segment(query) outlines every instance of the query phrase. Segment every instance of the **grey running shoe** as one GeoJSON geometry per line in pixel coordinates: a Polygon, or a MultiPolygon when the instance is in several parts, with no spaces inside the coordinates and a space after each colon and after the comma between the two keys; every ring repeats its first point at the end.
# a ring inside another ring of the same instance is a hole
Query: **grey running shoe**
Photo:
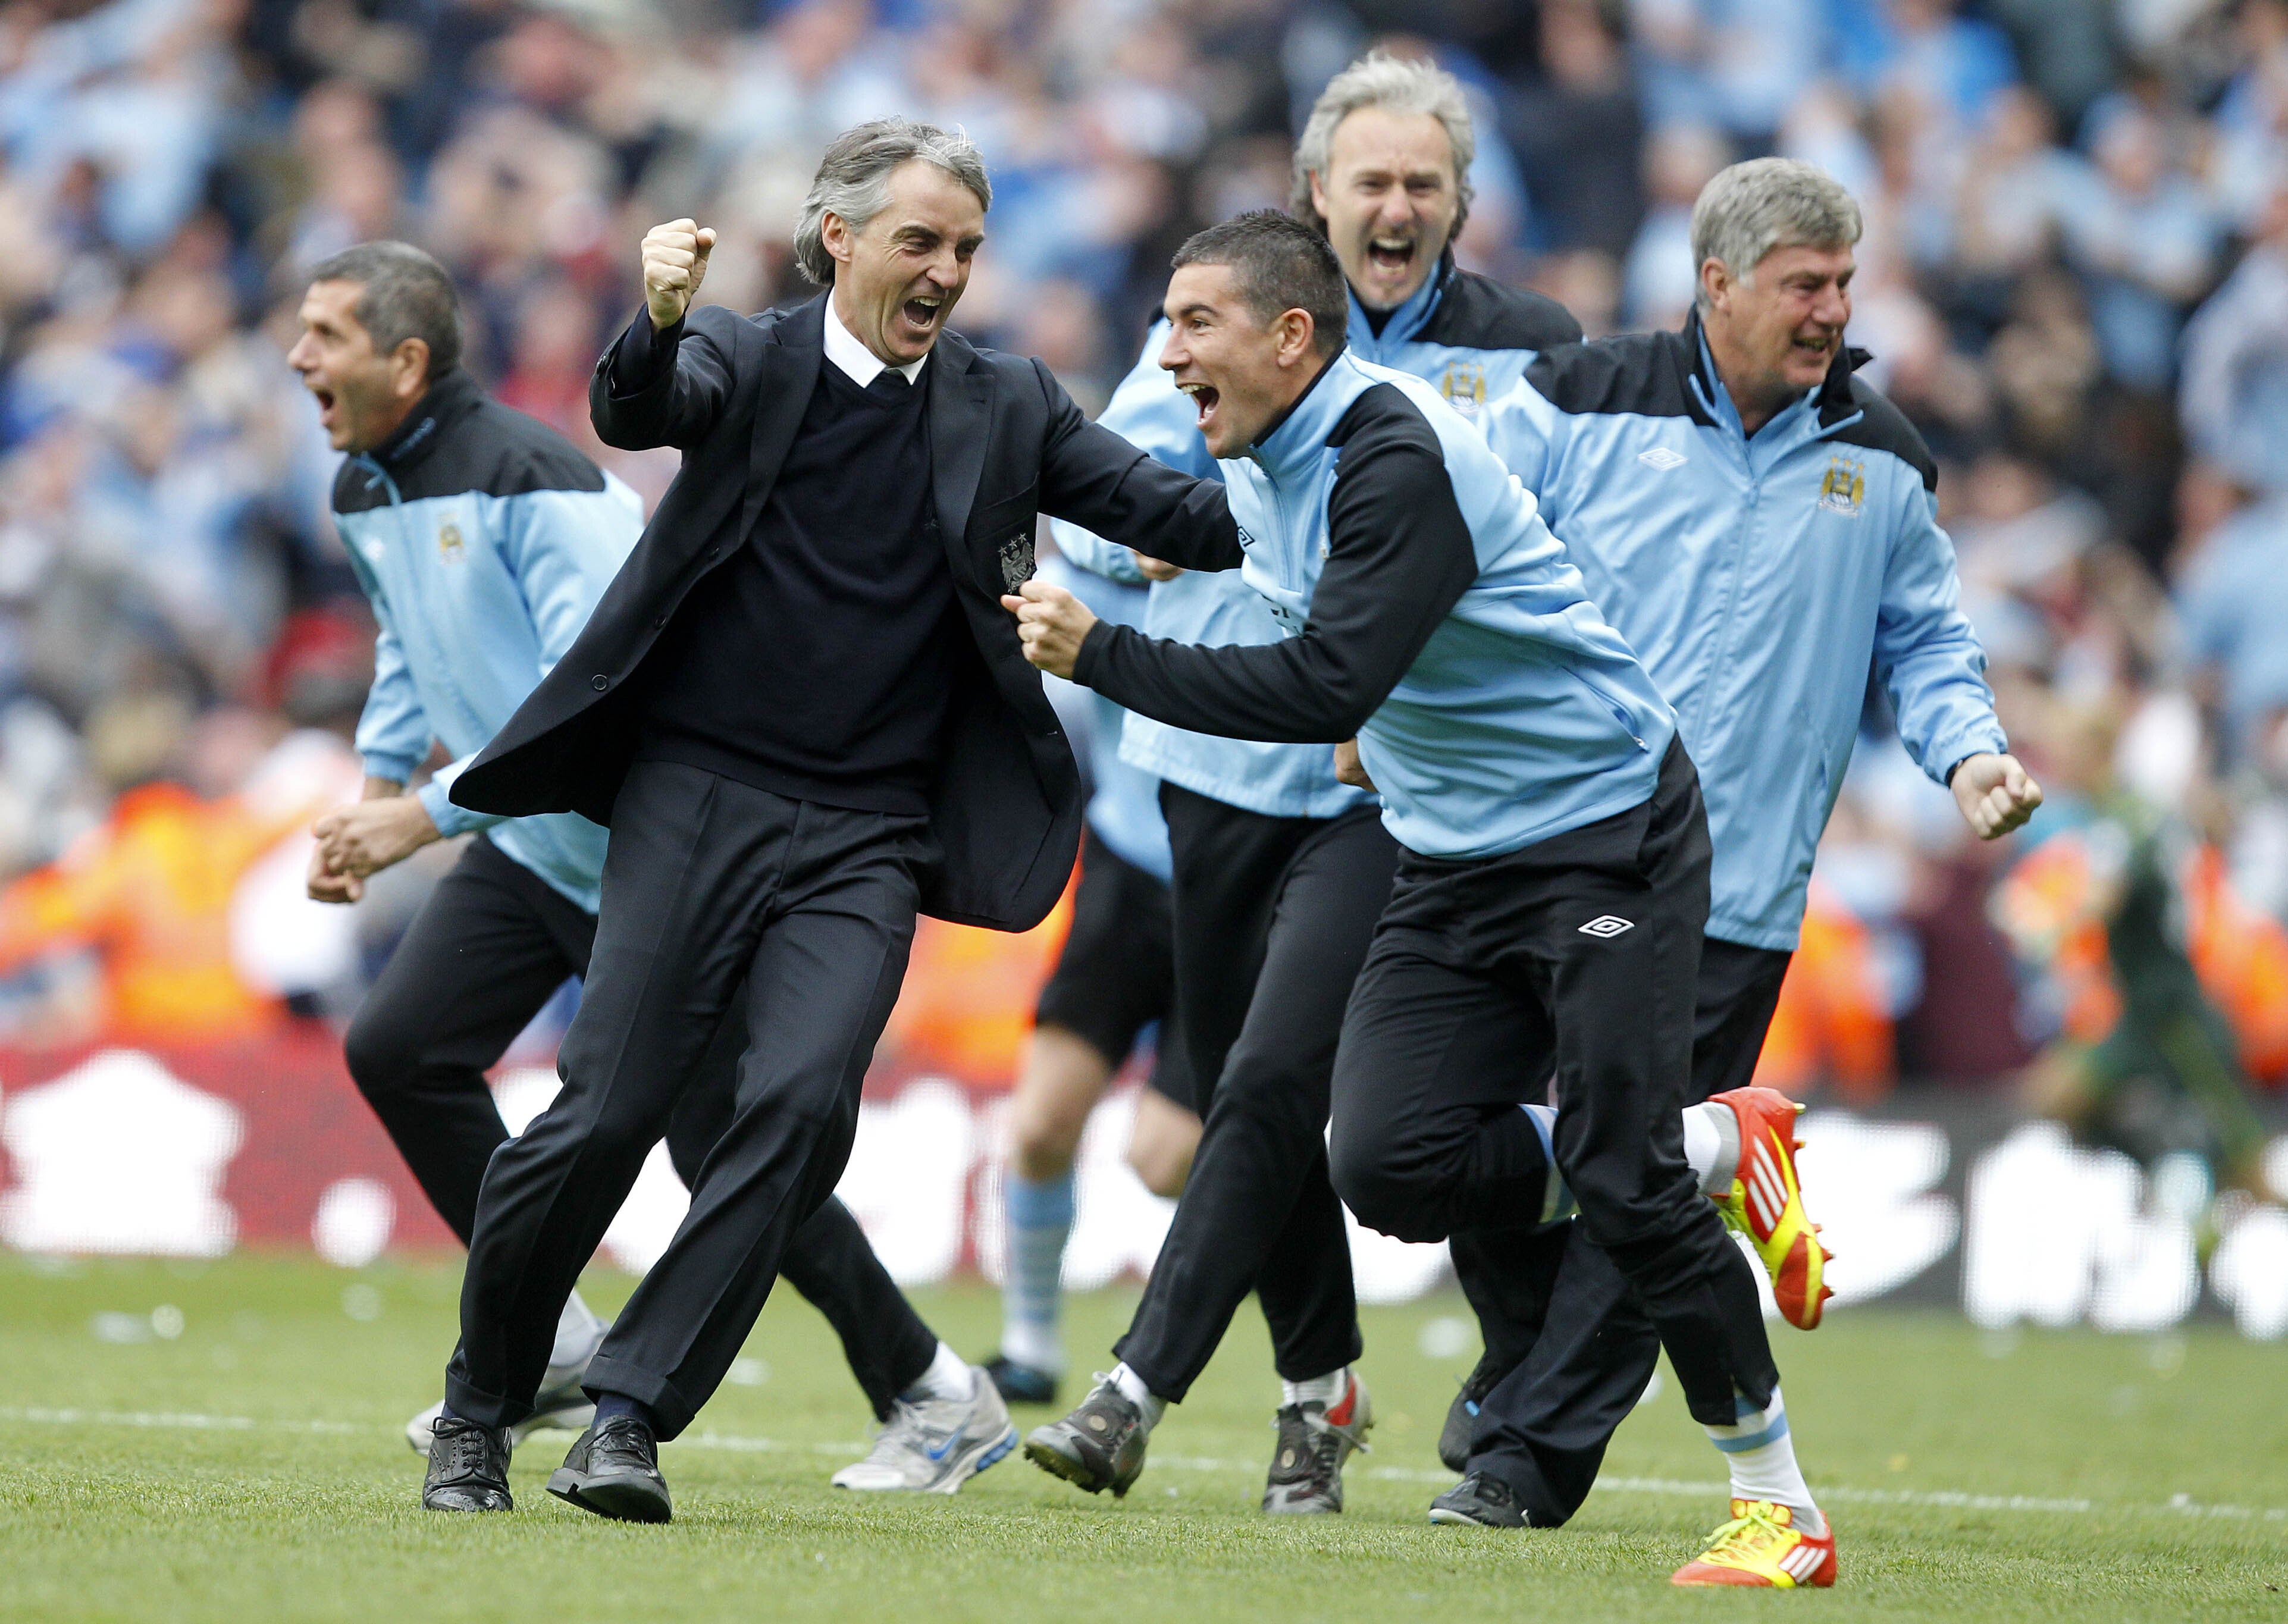
{"type": "Polygon", "coordinates": [[[457,1417],[441,1417],[433,1431],[421,1502],[425,1509],[460,1512],[512,1511],[513,1504],[507,1480],[510,1449],[506,1431],[457,1417]]]}
{"type": "Polygon", "coordinates": [[[1448,1470],[1459,1473],[1466,1471],[1476,1418],[1484,1398],[1514,1367],[1507,1363],[1497,1364],[1491,1351],[1483,1354],[1459,1390],[1447,1414],[1438,1442],[1439,1459],[1448,1470]]]}
{"type": "Polygon", "coordinates": [[[667,1486],[658,1468],[656,1443],[649,1426],[632,1415],[617,1415],[583,1432],[546,1485],[550,1493],[584,1509],[611,1519],[663,1524],[671,1520],[671,1504],[667,1486]]]}
{"type": "Polygon", "coordinates": [[[973,1392],[967,1399],[897,1400],[870,1454],[833,1475],[833,1486],[859,1491],[954,1493],[971,1477],[997,1463],[1016,1447],[1017,1435],[1002,1397],[985,1369],[971,1366],[973,1392]]]}
{"type": "Polygon", "coordinates": [[[1078,1407],[1061,1420],[1037,1428],[1026,1438],[1025,1456],[1040,1468],[1093,1494],[1109,1487],[1116,1498],[1123,1497],[1142,1471],[1148,1440],[1140,1410],[1100,1373],[1095,1386],[1078,1407]]]}
{"type": "Polygon", "coordinates": [[[1431,1523],[1509,1528],[1528,1527],[1529,1520],[1508,1484],[1488,1473],[1471,1473],[1458,1485],[1434,1499],[1427,1514],[1431,1523]]]}
{"type": "Polygon", "coordinates": [[[1373,1423],[1370,1398],[1363,1384],[1351,1374],[1344,1395],[1332,1407],[1315,1401],[1284,1406],[1276,1413],[1277,1442],[1265,1491],[1262,1509],[1268,1513],[1339,1513],[1343,1508],[1342,1469],[1352,1453],[1367,1448],[1365,1435],[1373,1423]]]}

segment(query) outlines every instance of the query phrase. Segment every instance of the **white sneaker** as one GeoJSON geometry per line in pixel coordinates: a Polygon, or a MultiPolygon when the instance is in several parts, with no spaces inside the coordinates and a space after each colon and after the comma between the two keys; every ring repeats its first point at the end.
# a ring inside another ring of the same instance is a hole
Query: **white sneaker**
{"type": "MultiPolygon", "coordinates": [[[[549,1366],[536,1398],[534,1413],[508,1429],[512,1451],[535,1432],[553,1430],[578,1432],[592,1425],[595,1406],[580,1386],[594,1351],[592,1347],[575,1366],[549,1366]]],[[[404,1434],[414,1451],[425,1456],[429,1452],[433,1425],[445,1406],[442,1399],[408,1422],[404,1434]]]]}
{"type": "Polygon", "coordinates": [[[865,1492],[901,1491],[953,1493],[969,1478],[998,1462],[1014,1448],[1018,1435],[997,1389],[984,1369],[972,1365],[973,1393],[967,1399],[896,1400],[868,1456],[833,1475],[834,1486],[865,1492]]]}

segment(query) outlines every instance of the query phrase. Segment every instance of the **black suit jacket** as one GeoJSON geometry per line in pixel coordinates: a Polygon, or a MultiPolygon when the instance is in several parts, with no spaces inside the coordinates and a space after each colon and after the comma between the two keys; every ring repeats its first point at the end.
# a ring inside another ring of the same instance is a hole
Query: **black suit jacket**
{"type": "MultiPolygon", "coordinates": [[[[1037,671],[1023,659],[1013,621],[997,600],[1032,574],[1037,516],[1044,511],[1148,551],[1164,533],[1237,543],[1221,486],[1176,472],[1085,419],[1041,362],[976,349],[950,331],[941,336],[922,377],[928,394],[933,504],[953,582],[980,659],[951,699],[943,770],[931,794],[931,823],[943,858],[924,881],[924,911],[958,923],[1021,931],[1039,923],[1059,898],[1075,860],[1084,806],[1077,770],[1037,671]]],[[[633,397],[611,396],[608,349],[591,383],[592,419],[605,442],[628,449],[673,444],[685,453],[679,475],[574,646],[451,788],[457,804],[512,817],[570,809],[607,826],[634,747],[644,658],[685,597],[754,531],[823,365],[824,295],[796,309],[743,318],[715,306],[688,315],[673,368],[633,397]]]]}

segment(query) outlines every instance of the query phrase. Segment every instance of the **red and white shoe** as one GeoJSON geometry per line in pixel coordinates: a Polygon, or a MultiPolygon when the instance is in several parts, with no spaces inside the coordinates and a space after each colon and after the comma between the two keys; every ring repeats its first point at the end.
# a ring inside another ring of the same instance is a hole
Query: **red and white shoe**
{"type": "Polygon", "coordinates": [[[1800,1146],[1793,1137],[1794,1119],[1805,1108],[1770,1088],[1748,1087],[1714,1095],[1710,1102],[1728,1106],[1737,1119],[1741,1148],[1739,1168],[1728,1192],[1712,1198],[1728,1225],[1750,1238],[1767,1271],[1783,1318],[1799,1329],[1811,1330],[1820,1324],[1824,1303],[1833,1291],[1823,1281],[1824,1264],[1832,1257],[1818,1238],[1818,1226],[1810,1222],[1804,1208],[1793,1152],[1800,1146]]]}
{"type": "Polygon", "coordinates": [[[1792,1509],[1771,1501],[1731,1501],[1732,1519],[1714,1531],[1706,1551],[1672,1574],[1672,1584],[1687,1587],[1830,1588],[1836,1583],[1839,1569],[1832,1524],[1815,1537],[1795,1526],[1792,1509]]]}

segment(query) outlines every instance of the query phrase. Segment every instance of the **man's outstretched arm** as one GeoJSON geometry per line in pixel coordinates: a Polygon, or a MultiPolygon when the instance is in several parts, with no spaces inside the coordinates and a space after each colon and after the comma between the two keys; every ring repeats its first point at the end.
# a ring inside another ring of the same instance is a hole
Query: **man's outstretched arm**
{"type": "Polygon", "coordinates": [[[686,323],[715,240],[715,233],[686,218],[655,227],[643,239],[642,254],[646,305],[600,361],[590,384],[591,421],[603,441],[624,449],[643,449],[664,444],[688,449],[711,430],[729,396],[732,380],[729,359],[704,333],[690,330],[686,323]]]}
{"type": "Polygon", "coordinates": [[[1368,432],[1350,440],[1329,504],[1330,552],[1314,596],[1311,619],[1301,634],[1272,645],[1210,648],[1157,639],[1099,621],[1063,590],[1036,582],[1005,602],[1017,615],[1029,657],[1036,665],[1092,687],[1127,709],[1195,732],[1277,742],[1337,742],[1351,738],[1387,697],[1478,574],[1474,547],[1441,458],[1413,438],[1368,432]]]}

